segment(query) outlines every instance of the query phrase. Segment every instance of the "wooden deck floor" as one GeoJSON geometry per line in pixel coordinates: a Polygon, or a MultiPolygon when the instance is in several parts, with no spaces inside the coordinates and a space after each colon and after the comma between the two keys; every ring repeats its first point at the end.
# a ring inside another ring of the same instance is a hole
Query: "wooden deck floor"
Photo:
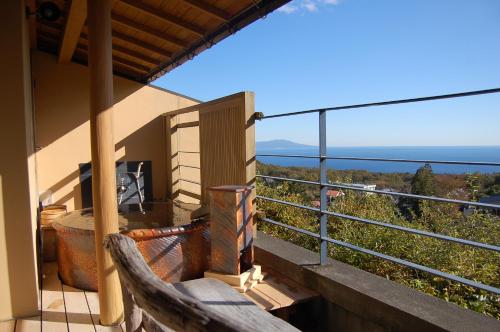
{"type": "Polygon", "coordinates": [[[318,294],[300,285],[283,275],[268,267],[264,266],[263,265],[262,270],[264,276],[264,280],[253,288],[244,293],[243,295],[263,309],[269,311],[291,306],[303,302],[307,301],[318,296],[318,294]]]}
{"type": "Polygon", "coordinates": [[[0,322],[0,332],[33,332],[37,331],[56,332],[125,332],[125,326],[107,327],[99,325],[99,306],[97,293],[83,291],[64,285],[62,285],[57,275],[57,263],[44,263],[44,271],[43,288],[41,292],[41,305],[42,311],[40,316],[4,322],[0,322]]]}
{"type": "MultiPolygon", "coordinates": [[[[41,305],[42,311],[40,316],[4,322],[0,322],[0,332],[33,332],[37,331],[48,332],[125,332],[125,325],[110,327],[99,325],[99,306],[97,293],[79,290],[62,284],[57,275],[57,263],[44,263],[44,271],[43,288],[41,294],[41,305]]],[[[271,269],[263,267],[264,281],[251,290],[243,294],[264,310],[272,310],[292,305],[312,298],[318,295],[271,269]]]]}

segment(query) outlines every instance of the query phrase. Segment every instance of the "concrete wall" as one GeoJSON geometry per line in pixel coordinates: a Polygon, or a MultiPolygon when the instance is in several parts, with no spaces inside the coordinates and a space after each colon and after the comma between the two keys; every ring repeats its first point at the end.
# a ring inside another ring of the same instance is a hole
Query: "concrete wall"
{"type": "MultiPolygon", "coordinates": [[[[36,132],[38,185],[40,193],[51,191],[53,196],[53,203],[66,204],[69,210],[81,208],[81,201],[78,163],[88,163],[91,159],[90,142],[88,67],[76,64],[59,65],[54,56],[36,51],[32,56],[33,68],[33,77],[35,81],[35,118],[36,132]]],[[[164,121],[161,115],[167,112],[196,104],[195,100],[170,92],[149,86],[145,86],[116,76],[114,83],[115,104],[114,113],[116,152],[116,160],[151,160],[153,167],[153,195],[155,200],[163,200],[166,196],[166,147],[164,121]]],[[[191,150],[198,150],[198,146],[192,146],[191,150]]]]}
{"type": "Polygon", "coordinates": [[[362,332],[367,331],[381,332],[386,331],[478,331],[500,331],[500,321],[426,294],[335,260],[329,259],[326,265],[318,265],[319,254],[260,232],[254,243],[255,258],[258,263],[272,268],[298,283],[320,294],[322,302],[319,306],[315,306],[316,312],[310,315],[312,331],[362,332]]]}
{"type": "Polygon", "coordinates": [[[3,47],[0,53],[0,72],[2,76],[0,82],[1,117],[0,126],[0,253],[0,321],[15,317],[32,316],[38,314],[38,298],[36,256],[35,252],[36,210],[37,203],[35,182],[35,167],[33,142],[32,109],[28,29],[25,17],[25,7],[23,1],[8,0],[2,2],[2,29],[0,29],[0,43],[3,47]]]}

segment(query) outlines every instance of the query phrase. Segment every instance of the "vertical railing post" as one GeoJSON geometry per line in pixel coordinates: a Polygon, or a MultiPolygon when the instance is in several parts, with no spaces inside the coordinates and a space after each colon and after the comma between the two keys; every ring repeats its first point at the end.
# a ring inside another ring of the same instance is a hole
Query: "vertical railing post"
{"type": "Polygon", "coordinates": [[[320,234],[321,238],[320,249],[320,265],[326,264],[328,254],[327,249],[327,242],[325,239],[327,236],[327,229],[328,217],[323,211],[327,210],[327,195],[328,187],[324,186],[327,182],[327,161],[326,157],[327,153],[326,148],[326,111],[322,110],[323,111],[319,111],[319,144],[320,166],[320,211],[320,234]]]}

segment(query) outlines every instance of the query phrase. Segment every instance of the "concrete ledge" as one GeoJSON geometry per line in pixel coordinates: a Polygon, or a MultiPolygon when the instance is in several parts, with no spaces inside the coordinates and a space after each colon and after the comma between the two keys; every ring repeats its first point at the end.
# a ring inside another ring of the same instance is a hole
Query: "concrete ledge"
{"type": "Polygon", "coordinates": [[[460,307],[456,305],[396,283],[340,262],[331,259],[328,264],[323,266],[318,265],[320,255],[285,241],[270,237],[260,231],[254,243],[255,256],[258,263],[271,266],[295,281],[321,294],[326,301],[333,305],[325,318],[331,320],[327,323],[329,328],[334,327],[338,330],[355,330],[426,331],[500,331],[500,321],[460,307]]]}

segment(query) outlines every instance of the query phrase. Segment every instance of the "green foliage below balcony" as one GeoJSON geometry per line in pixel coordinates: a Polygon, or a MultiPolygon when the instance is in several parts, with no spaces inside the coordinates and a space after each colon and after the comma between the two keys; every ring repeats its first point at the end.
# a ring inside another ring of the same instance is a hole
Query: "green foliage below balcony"
{"type": "MultiPolygon", "coordinates": [[[[372,250],[490,285],[496,287],[500,287],[500,254],[490,251],[382,227],[329,216],[328,231],[330,237],[372,250]]],[[[335,199],[328,208],[333,211],[345,214],[480,242],[500,245],[500,217],[485,211],[474,210],[468,215],[464,214],[460,207],[454,204],[424,201],[414,202],[407,207],[406,212],[402,212],[401,203],[386,195],[370,194],[345,190],[345,195],[335,199]]],[[[483,291],[393,263],[368,255],[330,244],[329,251],[330,257],[461,306],[500,319],[500,297],[483,291]]],[[[318,199],[319,188],[314,186],[280,181],[267,182],[260,179],[257,184],[257,191],[259,195],[310,206],[313,200],[318,199]]],[[[258,210],[264,212],[266,217],[283,223],[319,233],[319,223],[317,213],[258,199],[257,204],[258,210]]],[[[319,251],[319,240],[264,222],[259,222],[259,229],[273,236],[287,240],[314,251],[319,251]]],[[[259,164],[259,173],[301,179],[316,180],[317,169],[275,167],[268,165],[259,164]]],[[[471,193],[465,177],[450,177],[457,183],[447,185],[451,188],[447,193],[443,193],[443,184],[436,187],[440,196],[454,198],[472,198],[475,193],[471,193]]],[[[379,177],[383,182],[390,178],[397,179],[405,179],[401,185],[409,189],[412,178],[404,174],[386,175],[379,177]]],[[[335,181],[350,183],[354,173],[343,172],[330,173],[330,180],[335,175],[335,181]]],[[[432,182],[432,176],[425,176],[425,186],[437,186],[432,182]]],[[[487,183],[482,177],[479,182],[487,183]]]]}

